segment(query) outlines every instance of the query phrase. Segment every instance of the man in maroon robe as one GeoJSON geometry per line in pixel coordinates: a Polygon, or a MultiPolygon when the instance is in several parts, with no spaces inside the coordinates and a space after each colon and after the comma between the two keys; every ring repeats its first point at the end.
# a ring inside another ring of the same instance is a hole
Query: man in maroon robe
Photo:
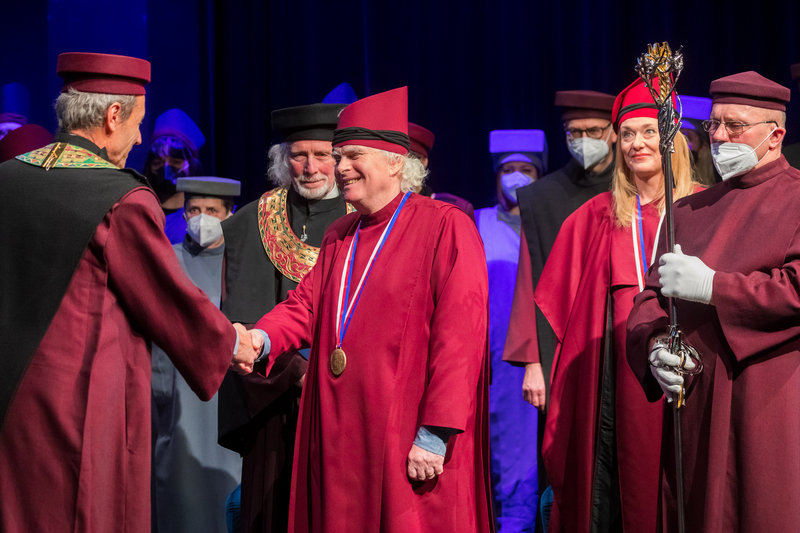
{"type": "Polygon", "coordinates": [[[183,272],[163,231],[164,217],[154,194],[140,175],[124,167],[130,148],[142,141],[138,129],[144,115],[144,86],[150,79],[150,63],[140,59],[102,54],[67,53],[59,56],[58,69],[66,84],[56,104],[60,130],[55,142],[0,165],[0,197],[12,199],[0,212],[0,273],[0,482],[0,530],[10,533],[39,531],[138,532],[150,530],[150,340],[163,347],[196,394],[207,401],[215,392],[232,360],[240,370],[252,369],[254,343],[241,325],[235,329],[183,272]]]}
{"type": "Polygon", "coordinates": [[[487,431],[487,277],[482,245],[474,223],[457,207],[409,192],[422,183],[425,172],[418,160],[407,157],[407,91],[405,87],[356,101],[342,112],[333,142],[337,159],[337,180],[346,200],[358,210],[334,222],[325,234],[317,263],[288,298],[258,322],[257,327],[266,333],[267,372],[275,355],[305,345],[312,345],[298,427],[289,530],[295,532],[382,531],[386,532],[491,531],[487,431]]]}
{"type": "MultiPolygon", "coordinates": [[[[646,278],[646,289],[637,296],[628,323],[628,355],[630,364],[653,402],[665,392],[671,401],[682,384],[687,390],[681,420],[686,531],[795,531],[800,523],[800,418],[796,415],[800,396],[800,213],[800,171],[789,166],[781,152],[789,90],[751,71],[717,79],[710,86],[713,104],[709,120],[703,125],[711,135],[713,161],[724,182],[676,202],[674,209],[676,252],[661,255],[659,269],[652,268],[646,278]],[[668,324],[665,296],[676,298],[678,320],[687,342],[701,354],[704,368],[699,375],[684,378],[675,368],[679,360],[653,340],[663,335],[668,324]]],[[[676,531],[676,495],[671,407],[664,416],[662,507],[663,530],[676,531]]]]}

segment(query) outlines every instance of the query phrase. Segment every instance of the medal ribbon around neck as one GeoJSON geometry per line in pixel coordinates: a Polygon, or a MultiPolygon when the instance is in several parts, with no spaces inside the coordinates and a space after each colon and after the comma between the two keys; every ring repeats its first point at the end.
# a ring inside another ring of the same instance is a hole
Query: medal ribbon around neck
{"type": "Polygon", "coordinates": [[[359,222],[353,239],[346,255],[341,278],[339,295],[337,305],[336,324],[337,348],[341,347],[345,333],[361,293],[362,288],[370,272],[375,260],[393,227],[399,214],[411,193],[406,192],[376,244],[357,286],[344,313],[342,312],[344,299],[350,292],[350,285],[357,246],[358,237],[361,221],[359,222]]]}
{"type": "Polygon", "coordinates": [[[633,220],[631,225],[632,231],[633,247],[636,266],[638,285],[641,293],[644,289],[644,276],[649,266],[653,264],[655,260],[657,244],[664,219],[664,213],[661,214],[658,227],[653,244],[651,257],[649,263],[644,264],[644,258],[646,258],[646,253],[644,237],[642,210],[639,196],[637,194],[637,220],[633,220]],[[641,256],[638,248],[641,247],[641,256]]]}

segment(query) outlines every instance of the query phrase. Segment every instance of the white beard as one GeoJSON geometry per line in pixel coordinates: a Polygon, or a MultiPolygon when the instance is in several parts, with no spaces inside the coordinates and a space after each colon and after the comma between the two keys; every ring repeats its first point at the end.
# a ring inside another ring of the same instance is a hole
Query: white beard
{"type": "Polygon", "coordinates": [[[320,187],[311,189],[305,186],[305,182],[315,181],[319,178],[324,179],[327,183],[328,177],[323,174],[317,173],[309,179],[304,174],[292,179],[292,182],[295,189],[301,196],[309,200],[318,200],[338,196],[338,190],[336,186],[335,180],[331,180],[329,187],[320,187]]]}

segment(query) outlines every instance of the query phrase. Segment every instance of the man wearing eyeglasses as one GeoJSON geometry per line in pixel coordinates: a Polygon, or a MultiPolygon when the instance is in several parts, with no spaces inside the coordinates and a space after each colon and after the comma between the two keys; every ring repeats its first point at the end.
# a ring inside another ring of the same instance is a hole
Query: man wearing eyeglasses
{"type": "MultiPolygon", "coordinates": [[[[594,91],[571,90],[556,92],[555,105],[562,107],[566,143],[572,157],[566,165],[531,184],[517,190],[522,226],[519,261],[510,321],[503,359],[514,365],[525,367],[522,386],[524,400],[540,410],[538,421],[539,435],[537,440],[540,446],[543,433],[551,367],[556,345],[555,334],[534,303],[533,295],[544,266],[562,223],[577,208],[596,195],[609,190],[614,166],[614,146],[616,134],[611,126],[611,111],[615,96],[594,91]],[[535,320],[537,328],[530,327],[535,320]]],[[[543,463],[539,461],[539,493],[547,486],[543,463]]]]}
{"type": "MultiPolygon", "coordinates": [[[[800,419],[797,414],[800,395],[800,172],[789,165],[780,152],[785,131],[785,109],[790,97],[790,90],[752,71],[717,79],[710,86],[713,106],[704,127],[711,135],[713,161],[725,182],[678,201],[674,206],[675,238],[681,248],[661,256],[659,266],[647,274],[645,290],[637,296],[628,323],[628,360],[653,402],[664,394],[671,399],[684,385],[686,405],[680,410],[687,531],[791,531],[800,523],[800,475],[800,419]],[[653,342],[663,335],[668,323],[665,297],[674,297],[685,340],[697,350],[703,361],[702,373],[687,378],[676,370],[681,360],[653,342]]],[[[674,451],[669,444],[662,447],[664,531],[675,531],[674,451]]],[[[664,444],[673,442],[671,409],[664,417],[664,444]]]]}

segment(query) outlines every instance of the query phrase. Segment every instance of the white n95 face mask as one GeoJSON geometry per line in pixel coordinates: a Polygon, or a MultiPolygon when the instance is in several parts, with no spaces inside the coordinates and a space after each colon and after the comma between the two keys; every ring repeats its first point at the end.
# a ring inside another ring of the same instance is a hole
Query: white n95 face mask
{"type": "Polygon", "coordinates": [[[723,180],[738,176],[747,173],[757,165],[759,161],[755,150],[763,144],[771,135],[775,130],[774,128],[755,148],[743,143],[727,142],[711,144],[711,154],[714,165],[723,180]]]}
{"type": "Polygon", "coordinates": [[[583,169],[588,169],[603,159],[609,153],[609,147],[607,142],[610,135],[610,130],[605,139],[596,139],[585,136],[575,139],[568,140],[568,150],[573,158],[582,165],[583,169]]]}
{"type": "Polygon", "coordinates": [[[512,173],[501,175],[501,185],[503,193],[508,199],[516,203],[517,201],[517,194],[516,189],[529,184],[535,181],[531,177],[518,171],[512,173]]]}
{"type": "Polygon", "coordinates": [[[207,247],[217,241],[223,236],[220,219],[207,214],[200,214],[187,219],[187,232],[191,238],[203,248],[207,247]]]}

